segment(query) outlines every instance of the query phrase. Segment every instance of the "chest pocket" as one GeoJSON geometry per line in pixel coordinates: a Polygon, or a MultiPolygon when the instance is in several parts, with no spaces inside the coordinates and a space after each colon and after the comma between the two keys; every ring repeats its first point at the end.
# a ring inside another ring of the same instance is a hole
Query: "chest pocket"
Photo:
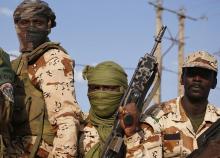
{"type": "Polygon", "coordinates": [[[177,133],[164,133],[163,136],[162,140],[163,142],[163,149],[164,157],[181,157],[182,143],[181,135],[178,131],[177,133]]]}

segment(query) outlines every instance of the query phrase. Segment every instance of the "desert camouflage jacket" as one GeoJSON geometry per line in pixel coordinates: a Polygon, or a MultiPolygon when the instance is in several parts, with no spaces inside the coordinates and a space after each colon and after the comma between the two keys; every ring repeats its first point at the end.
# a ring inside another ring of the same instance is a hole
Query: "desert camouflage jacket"
{"type": "Polygon", "coordinates": [[[47,109],[49,122],[57,129],[55,138],[54,138],[52,150],[50,152],[50,156],[57,157],[71,157],[76,156],[77,152],[77,136],[79,124],[79,120],[80,109],[75,97],[74,80],[73,75],[73,62],[68,54],[66,54],[62,51],[57,49],[49,49],[44,55],[39,58],[35,64],[35,66],[29,74],[30,80],[34,82],[42,91],[44,95],[44,98],[47,109]]]}
{"type": "Polygon", "coordinates": [[[220,117],[220,109],[210,104],[207,105],[207,107],[204,119],[202,123],[196,132],[194,130],[190,120],[187,116],[182,106],[180,101],[182,97],[181,96],[177,98],[161,104],[152,108],[151,110],[151,114],[159,124],[161,132],[162,142],[163,153],[163,157],[185,157],[191,153],[194,150],[198,148],[196,139],[209,127],[220,117]]]}
{"type": "Polygon", "coordinates": [[[99,136],[98,132],[95,127],[88,123],[89,124],[81,124],[80,126],[80,130],[79,147],[79,153],[80,157],[84,157],[89,150],[97,143],[101,140],[99,140],[99,136]]]}
{"type": "MultiPolygon", "coordinates": [[[[186,115],[182,106],[180,103],[181,96],[177,98],[152,107],[149,111],[149,115],[145,119],[141,120],[141,130],[130,137],[125,137],[125,143],[127,147],[126,157],[129,158],[149,157],[150,158],[160,158],[177,157],[183,158],[190,154],[193,150],[197,149],[197,143],[196,139],[209,127],[220,117],[220,109],[210,104],[207,105],[206,113],[203,122],[200,126],[197,132],[195,132],[191,123],[189,119],[186,115]]],[[[80,140],[80,150],[82,156],[94,145],[99,141],[99,136],[94,126],[88,125],[80,129],[82,133],[80,140]]]]}
{"type": "MultiPolygon", "coordinates": [[[[39,149],[37,155],[41,157],[54,157],[58,158],[65,157],[77,157],[77,151],[79,124],[79,120],[81,115],[81,111],[79,106],[76,100],[75,93],[73,73],[74,64],[70,56],[63,51],[58,49],[49,49],[41,56],[37,59],[35,63],[28,67],[28,72],[29,78],[35,87],[36,86],[43,93],[43,97],[45,102],[49,122],[53,127],[56,135],[53,141],[53,145],[50,145],[44,141],[42,141],[39,149]]],[[[23,154],[26,152],[31,150],[31,148],[35,142],[37,136],[25,136],[21,139],[13,141],[13,150],[16,155],[23,154]],[[22,146],[25,151],[22,151],[22,146]]],[[[9,157],[13,157],[11,154],[9,157]]]]}
{"type": "MultiPolygon", "coordinates": [[[[126,156],[126,158],[137,158],[141,157],[154,158],[160,158],[162,157],[161,152],[162,154],[161,139],[159,132],[159,127],[155,121],[155,120],[150,117],[146,118],[144,121],[149,123],[143,123],[141,126],[141,130],[137,133],[132,136],[127,138],[125,136],[124,141],[127,147],[126,156]],[[150,125],[150,124],[154,124],[154,128],[150,125]]],[[[87,152],[97,143],[101,140],[99,140],[99,135],[95,127],[90,124],[86,124],[85,126],[82,125],[80,129],[80,134],[81,132],[80,138],[79,145],[80,157],[84,157],[87,152]]]]}

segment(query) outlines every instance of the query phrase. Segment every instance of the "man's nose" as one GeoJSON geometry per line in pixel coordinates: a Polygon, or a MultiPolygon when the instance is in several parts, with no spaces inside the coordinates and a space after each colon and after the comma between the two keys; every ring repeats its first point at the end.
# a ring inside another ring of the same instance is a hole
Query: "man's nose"
{"type": "Polygon", "coordinates": [[[195,74],[193,78],[194,80],[199,81],[202,79],[201,75],[197,74],[195,74]]]}
{"type": "Polygon", "coordinates": [[[34,27],[36,25],[34,21],[30,20],[29,26],[34,27]]]}

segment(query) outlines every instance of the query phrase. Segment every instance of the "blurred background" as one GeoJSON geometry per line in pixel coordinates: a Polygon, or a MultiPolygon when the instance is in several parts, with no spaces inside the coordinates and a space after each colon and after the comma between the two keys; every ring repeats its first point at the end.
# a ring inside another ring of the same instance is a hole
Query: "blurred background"
{"type": "MultiPolygon", "coordinates": [[[[161,24],[167,25],[167,29],[162,42],[160,54],[162,66],[161,69],[161,94],[152,102],[163,101],[174,98],[178,96],[178,68],[183,58],[191,52],[199,50],[204,50],[214,54],[219,61],[220,57],[220,29],[220,0],[157,0],[153,1],[141,0],[75,0],[68,1],[52,0],[45,0],[53,10],[57,17],[57,26],[52,31],[50,35],[51,41],[60,42],[75,61],[75,82],[77,99],[84,112],[88,112],[89,108],[89,104],[87,96],[87,82],[82,79],[81,72],[85,65],[95,65],[103,61],[112,60],[118,63],[124,68],[128,75],[128,79],[130,80],[140,57],[144,56],[145,52],[150,52],[153,46],[155,34],[161,24]]],[[[19,46],[13,22],[13,12],[16,7],[22,0],[1,0],[0,5],[0,46],[6,51],[11,54],[11,60],[15,56],[19,55],[19,46]]],[[[220,107],[218,99],[220,96],[220,84],[218,83],[216,89],[211,91],[209,99],[210,102],[220,107]]],[[[218,78],[220,83],[220,74],[218,78]]]]}

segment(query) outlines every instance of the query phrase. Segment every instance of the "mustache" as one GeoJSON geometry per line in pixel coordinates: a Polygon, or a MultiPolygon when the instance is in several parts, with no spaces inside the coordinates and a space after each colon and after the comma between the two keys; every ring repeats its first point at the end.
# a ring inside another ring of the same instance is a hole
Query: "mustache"
{"type": "Polygon", "coordinates": [[[192,88],[199,88],[203,90],[204,88],[204,86],[202,84],[198,83],[194,83],[189,86],[190,90],[192,88]]]}

